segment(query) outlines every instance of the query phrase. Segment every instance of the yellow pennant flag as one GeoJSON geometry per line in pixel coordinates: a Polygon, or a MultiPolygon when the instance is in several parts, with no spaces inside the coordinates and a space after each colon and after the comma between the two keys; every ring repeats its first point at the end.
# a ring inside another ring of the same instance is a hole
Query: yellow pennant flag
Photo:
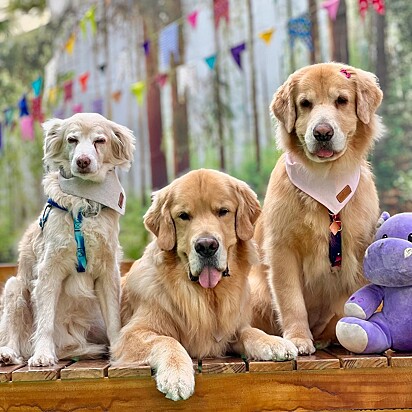
{"type": "Polygon", "coordinates": [[[76,34],[72,33],[67,41],[65,45],[65,49],[68,54],[73,54],[74,47],[75,43],[75,35],[76,34]]]}
{"type": "Polygon", "coordinates": [[[57,87],[51,87],[48,92],[48,99],[47,99],[50,104],[53,105],[56,103],[57,97],[57,87]]]}
{"type": "Polygon", "coordinates": [[[267,30],[266,30],[258,34],[261,39],[268,45],[270,44],[273,34],[275,30],[276,29],[272,28],[267,30]]]}
{"type": "Polygon", "coordinates": [[[134,83],[131,85],[131,89],[132,93],[136,96],[138,104],[141,105],[143,104],[143,100],[145,89],[146,86],[144,81],[140,81],[135,83],[134,83]]]}

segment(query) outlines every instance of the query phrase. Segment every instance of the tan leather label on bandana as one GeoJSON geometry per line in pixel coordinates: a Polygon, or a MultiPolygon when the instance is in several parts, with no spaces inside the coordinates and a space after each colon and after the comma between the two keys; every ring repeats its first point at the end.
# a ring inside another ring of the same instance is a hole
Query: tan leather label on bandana
{"type": "Polygon", "coordinates": [[[349,185],[346,185],[342,191],[336,195],[337,200],[341,203],[352,193],[352,190],[349,185]]]}

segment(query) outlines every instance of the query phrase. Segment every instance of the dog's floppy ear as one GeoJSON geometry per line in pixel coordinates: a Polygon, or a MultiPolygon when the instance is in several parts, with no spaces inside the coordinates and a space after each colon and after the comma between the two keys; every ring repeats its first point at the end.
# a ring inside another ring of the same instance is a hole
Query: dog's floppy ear
{"type": "Polygon", "coordinates": [[[129,169],[133,160],[133,156],[135,148],[135,138],[132,131],[126,127],[118,124],[112,121],[109,121],[112,131],[113,135],[111,140],[112,144],[112,152],[118,166],[127,170],[129,169]]]}
{"type": "Polygon", "coordinates": [[[63,120],[55,118],[46,121],[42,125],[44,132],[44,147],[43,145],[44,155],[43,160],[46,161],[52,158],[61,153],[63,142],[63,133],[61,133],[61,128],[63,120]]]}
{"type": "Polygon", "coordinates": [[[270,106],[270,110],[273,115],[284,125],[288,133],[291,133],[294,127],[296,119],[296,110],[293,95],[293,88],[296,82],[295,78],[291,74],[283,85],[281,85],[275,93],[272,101],[270,106]]]}
{"type": "Polygon", "coordinates": [[[250,240],[253,236],[254,232],[254,225],[261,213],[261,208],[256,193],[245,183],[241,181],[238,181],[236,187],[236,196],[237,196],[239,205],[236,214],[236,223],[235,221],[237,237],[244,241],[250,240]]]}
{"type": "Polygon", "coordinates": [[[152,204],[144,216],[144,223],[147,229],[153,233],[157,238],[158,246],[163,250],[168,251],[174,248],[176,241],[175,227],[170,212],[170,203],[169,186],[168,186],[158,191],[153,193],[152,198],[153,199],[152,204]]]}
{"type": "Polygon", "coordinates": [[[356,94],[357,116],[364,124],[369,124],[371,118],[381,103],[383,96],[383,94],[379,86],[377,77],[372,73],[364,71],[360,69],[356,69],[356,94]]]}

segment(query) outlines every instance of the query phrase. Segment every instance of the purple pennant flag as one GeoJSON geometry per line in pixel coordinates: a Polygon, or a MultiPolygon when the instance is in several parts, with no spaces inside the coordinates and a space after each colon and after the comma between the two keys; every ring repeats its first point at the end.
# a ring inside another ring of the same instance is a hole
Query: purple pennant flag
{"type": "Polygon", "coordinates": [[[92,103],[92,112],[97,113],[103,115],[103,99],[100,98],[95,100],[92,103]]]}
{"type": "Polygon", "coordinates": [[[150,42],[151,41],[148,40],[144,41],[144,42],[142,46],[144,49],[145,56],[149,56],[148,55],[150,51],[150,42]]]}
{"type": "Polygon", "coordinates": [[[26,95],[23,95],[21,99],[20,99],[18,103],[19,111],[19,117],[21,117],[29,115],[29,112],[27,102],[26,95]]]}
{"type": "Polygon", "coordinates": [[[173,54],[174,58],[174,64],[178,63],[179,59],[179,27],[178,23],[174,22],[165,27],[160,33],[159,38],[159,48],[161,56],[162,67],[165,68],[169,66],[170,60],[170,55],[173,54]]]}
{"type": "Polygon", "coordinates": [[[246,44],[244,43],[242,43],[230,49],[231,51],[231,53],[235,61],[239,67],[241,69],[242,69],[241,60],[241,54],[246,48],[246,44]]]}

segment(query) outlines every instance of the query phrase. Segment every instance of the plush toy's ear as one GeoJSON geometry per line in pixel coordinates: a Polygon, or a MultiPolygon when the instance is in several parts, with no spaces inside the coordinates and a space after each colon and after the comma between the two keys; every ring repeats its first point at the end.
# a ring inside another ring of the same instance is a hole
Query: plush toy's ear
{"type": "Polygon", "coordinates": [[[236,187],[236,194],[239,204],[236,213],[236,233],[239,238],[244,241],[250,240],[253,236],[254,232],[254,225],[261,213],[261,208],[255,192],[245,183],[241,181],[238,181],[236,187]]]}
{"type": "Polygon", "coordinates": [[[381,103],[383,96],[383,94],[379,86],[377,77],[372,73],[357,69],[356,70],[356,101],[358,118],[365,124],[369,124],[371,118],[381,103]]]}
{"type": "Polygon", "coordinates": [[[168,186],[152,194],[153,203],[152,204],[144,216],[144,223],[147,229],[153,233],[157,238],[158,245],[162,250],[169,251],[174,248],[176,241],[175,228],[170,211],[170,203],[169,186],[168,186]]]}
{"type": "Polygon", "coordinates": [[[382,226],[383,223],[390,218],[390,214],[388,212],[384,211],[379,218],[377,223],[376,228],[377,229],[381,226],[382,226]]]}
{"type": "Polygon", "coordinates": [[[296,74],[291,74],[284,84],[280,86],[274,95],[270,106],[270,110],[273,115],[284,125],[288,133],[291,133],[294,127],[296,119],[296,110],[293,95],[293,89],[296,82],[296,74]]]}

